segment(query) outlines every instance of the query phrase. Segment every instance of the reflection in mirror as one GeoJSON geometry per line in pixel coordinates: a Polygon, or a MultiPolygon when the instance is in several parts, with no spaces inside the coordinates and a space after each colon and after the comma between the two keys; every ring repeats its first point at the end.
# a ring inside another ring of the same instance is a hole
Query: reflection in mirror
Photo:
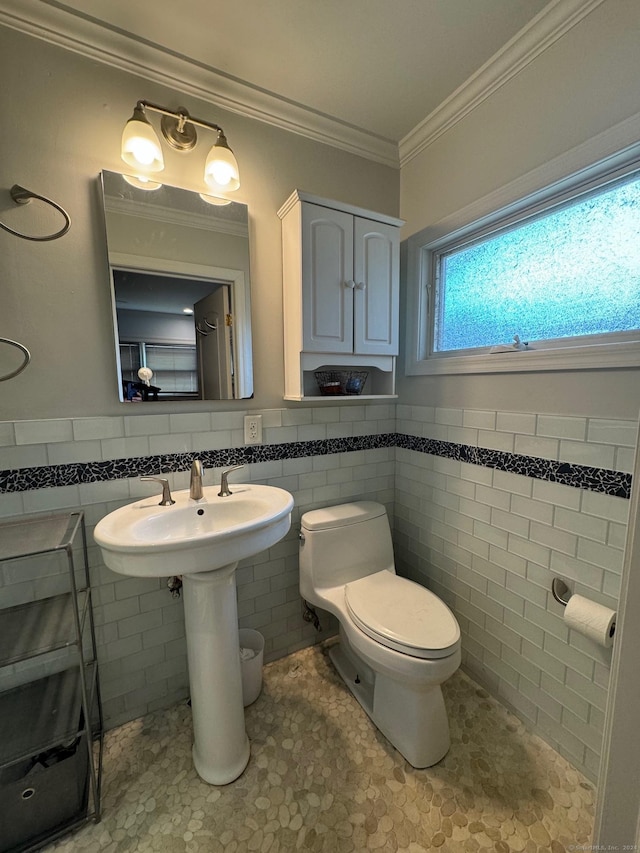
{"type": "Polygon", "coordinates": [[[118,386],[122,402],[201,399],[220,400],[246,398],[253,395],[250,308],[248,208],[240,203],[211,204],[197,193],[160,184],[153,192],[135,187],[120,174],[103,171],[102,180],[112,292],[118,386]]]}

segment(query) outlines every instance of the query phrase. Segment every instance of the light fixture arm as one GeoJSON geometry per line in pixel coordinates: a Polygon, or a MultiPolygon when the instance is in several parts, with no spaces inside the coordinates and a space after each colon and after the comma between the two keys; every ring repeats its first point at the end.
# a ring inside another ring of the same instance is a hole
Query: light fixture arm
{"type": "Polygon", "coordinates": [[[172,111],[160,106],[145,100],[139,100],[136,106],[144,111],[149,110],[165,116],[170,117],[178,121],[178,128],[179,132],[183,132],[184,126],[187,123],[197,126],[213,130],[217,132],[224,133],[223,129],[219,125],[190,116],[187,111],[172,111]]]}

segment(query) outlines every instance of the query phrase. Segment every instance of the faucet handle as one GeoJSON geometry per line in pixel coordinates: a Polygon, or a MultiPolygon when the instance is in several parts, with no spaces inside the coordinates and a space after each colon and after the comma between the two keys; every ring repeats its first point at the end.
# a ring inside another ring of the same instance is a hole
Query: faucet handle
{"type": "Polygon", "coordinates": [[[144,482],[149,481],[157,482],[162,484],[162,498],[159,504],[161,506],[169,506],[175,504],[175,502],[172,498],[168,479],[150,476],[144,476],[139,479],[144,482]]]}
{"type": "Polygon", "coordinates": [[[220,490],[217,496],[221,497],[230,496],[232,493],[229,488],[228,483],[228,475],[233,472],[241,468],[245,467],[244,464],[239,464],[228,469],[222,472],[221,477],[221,481],[220,490]]]}

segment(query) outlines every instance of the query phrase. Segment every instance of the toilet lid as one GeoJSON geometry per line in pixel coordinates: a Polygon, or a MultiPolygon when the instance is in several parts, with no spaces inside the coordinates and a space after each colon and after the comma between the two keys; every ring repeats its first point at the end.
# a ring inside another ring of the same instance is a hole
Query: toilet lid
{"type": "Polygon", "coordinates": [[[362,631],[385,646],[412,656],[428,659],[445,657],[455,652],[460,640],[460,630],[455,616],[439,598],[423,586],[387,571],[381,571],[345,585],[345,599],[348,611],[355,622],[362,631]]]}

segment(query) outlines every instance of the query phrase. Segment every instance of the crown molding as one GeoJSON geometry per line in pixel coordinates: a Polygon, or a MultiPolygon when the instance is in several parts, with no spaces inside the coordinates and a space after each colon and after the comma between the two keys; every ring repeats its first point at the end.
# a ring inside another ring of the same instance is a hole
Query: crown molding
{"type": "Polygon", "coordinates": [[[601,4],[605,0],[553,0],[548,5],[455,91],[399,142],[400,167],[404,166],[504,85],[601,4]]]}
{"type": "Polygon", "coordinates": [[[399,168],[407,163],[494,93],[605,0],[552,0],[538,15],[449,97],[400,141],[399,146],[393,142],[250,85],[203,64],[111,27],[53,0],[1,0],[0,24],[35,37],[106,65],[141,77],[190,95],[224,110],[247,117],[390,167],[399,168]]]}
{"type": "Polygon", "coordinates": [[[108,26],[52,0],[2,0],[0,11],[0,24],[43,40],[103,64],[144,78],[190,95],[224,110],[250,118],[393,168],[398,168],[398,152],[396,143],[272,94],[227,75],[215,69],[108,26]]]}

